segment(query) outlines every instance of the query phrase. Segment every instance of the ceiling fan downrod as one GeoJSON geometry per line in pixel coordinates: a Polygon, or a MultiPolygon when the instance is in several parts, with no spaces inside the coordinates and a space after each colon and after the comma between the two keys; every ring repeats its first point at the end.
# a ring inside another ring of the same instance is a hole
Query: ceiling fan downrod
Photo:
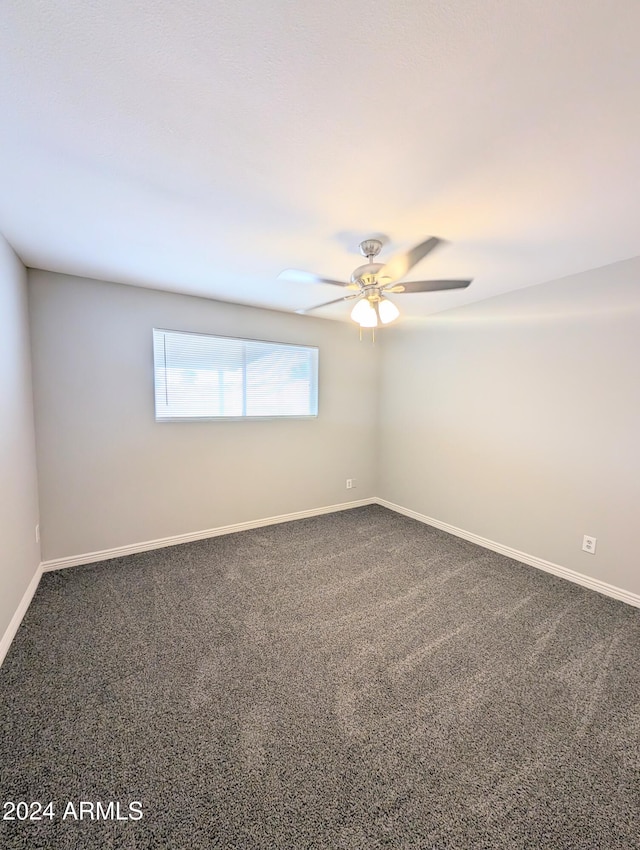
{"type": "Polygon", "coordinates": [[[361,254],[368,259],[368,263],[361,265],[352,272],[351,277],[351,283],[358,283],[365,287],[371,286],[377,283],[377,273],[383,268],[383,264],[372,262],[379,253],[382,247],[382,242],[377,239],[368,239],[363,241],[359,245],[359,249],[361,254]]]}

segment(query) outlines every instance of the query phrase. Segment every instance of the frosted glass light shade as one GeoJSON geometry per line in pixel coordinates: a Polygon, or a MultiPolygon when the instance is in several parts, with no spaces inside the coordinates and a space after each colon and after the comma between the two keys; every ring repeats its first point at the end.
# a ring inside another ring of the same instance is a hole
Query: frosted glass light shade
{"type": "Polygon", "coordinates": [[[366,298],[364,298],[357,302],[351,313],[351,318],[363,327],[376,327],[378,323],[376,312],[370,303],[366,298]]]}
{"type": "Polygon", "coordinates": [[[368,309],[361,314],[358,320],[361,327],[372,328],[377,327],[378,323],[378,318],[375,308],[368,303],[368,309]]]}
{"type": "Polygon", "coordinates": [[[381,321],[385,324],[392,322],[399,316],[399,311],[395,304],[386,299],[382,299],[378,305],[378,309],[381,321]]]}
{"type": "Polygon", "coordinates": [[[360,317],[365,315],[371,308],[371,306],[366,298],[364,298],[358,301],[357,301],[350,314],[352,319],[357,322],[360,322],[360,317]]]}

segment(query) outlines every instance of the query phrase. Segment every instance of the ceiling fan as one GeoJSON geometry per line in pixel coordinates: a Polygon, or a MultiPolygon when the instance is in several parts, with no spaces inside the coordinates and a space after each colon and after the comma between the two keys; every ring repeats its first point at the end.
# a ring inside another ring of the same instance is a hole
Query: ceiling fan
{"type": "Polygon", "coordinates": [[[371,328],[394,321],[399,315],[399,309],[385,296],[392,294],[425,292],[464,288],[470,284],[472,280],[440,280],[399,282],[408,272],[415,265],[443,241],[435,237],[431,237],[405,252],[398,254],[385,264],[374,262],[384,243],[378,238],[367,239],[358,244],[361,253],[368,261],[354,270],[348,283],[293,269],[286,269],[277,276],[282,279],[298,282],[332,284],[352,291],[338,299],[295,311],[302,314],[342,301],[356,301],[350,317],[362,327],[371,328]]]}

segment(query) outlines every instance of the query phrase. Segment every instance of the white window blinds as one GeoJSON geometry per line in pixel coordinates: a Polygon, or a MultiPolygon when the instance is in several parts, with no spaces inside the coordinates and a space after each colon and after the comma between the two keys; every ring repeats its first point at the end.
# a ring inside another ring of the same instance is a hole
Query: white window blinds
{"type": "Polygon", "coordinates": [[[317,415],[317,401],[318,349],[314,347],[265,342],[159,329],[153,329],[155,395],[156,420],[269,417],[301,417],[317,415]]]}

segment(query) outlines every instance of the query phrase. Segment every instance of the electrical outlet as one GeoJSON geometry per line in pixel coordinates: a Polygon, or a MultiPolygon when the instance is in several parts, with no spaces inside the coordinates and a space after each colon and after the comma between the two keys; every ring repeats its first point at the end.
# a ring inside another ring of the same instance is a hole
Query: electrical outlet
{"type": "Polygon", "coordinates": [[[584,535],[583,539],[582,550],[589,553],[594,554],[596,549],[597,538],[585,535],[584,535]]]}
{"type": "Polygon", "coordinates": [[[347,479],[346,482],[346,489],[350,489],[355,488],[356,484],[356,483],[355,479],[347,479]]]}

